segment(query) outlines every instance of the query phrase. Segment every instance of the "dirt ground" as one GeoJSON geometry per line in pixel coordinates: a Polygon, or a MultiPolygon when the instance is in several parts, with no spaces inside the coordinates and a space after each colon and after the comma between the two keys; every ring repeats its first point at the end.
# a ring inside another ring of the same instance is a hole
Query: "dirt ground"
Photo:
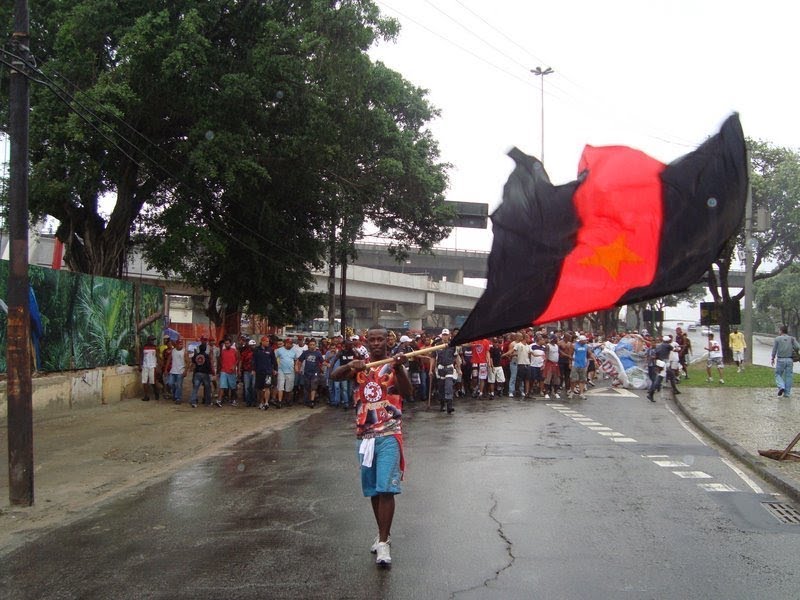
{"type": "Polygon", "coordinates": [[[138,490],[144,485],[163,479],[185,464],[201,459],[242,438],[258,432],[277,430],[308,416],[313,411],[301,406],[261,411],[256,408],[200,406],[194,410],[185,402],[180,406],[165,400],[144,402],[137,398],[94,407],[51,412],[44,410],[34,412],[34,505],[30,507],[11,506],[9,500],[8,461],[7,449],[8,433],[5,415],[0,420],[0,441],[5,455],[0,468],[0,557],[51,528],[76,520],[95,507],[113,497],[138,490]]]}

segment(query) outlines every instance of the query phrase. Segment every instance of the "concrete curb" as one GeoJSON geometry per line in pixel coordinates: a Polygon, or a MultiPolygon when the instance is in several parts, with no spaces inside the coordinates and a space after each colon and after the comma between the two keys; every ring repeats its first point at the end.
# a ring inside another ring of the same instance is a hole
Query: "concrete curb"
{"type": "Polygon", "coordinates": [[[730,440],[713,428],[703,422],[682,402],[678,396],[673,395],[673,399],[680,410],[693,424],[732,454],[755,471],[764,479],[790,497],[796,502],[800,502],[800,485],[772,467],[759,455],[754,455],[735,442],[730,440]]]}

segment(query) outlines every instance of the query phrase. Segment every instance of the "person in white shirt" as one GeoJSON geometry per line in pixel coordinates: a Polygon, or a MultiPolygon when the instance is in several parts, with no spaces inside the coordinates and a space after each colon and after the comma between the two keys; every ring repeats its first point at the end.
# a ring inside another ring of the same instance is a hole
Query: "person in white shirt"
{"type": "Polygon", "coordinates": [[[716,366],[719,377],[719,384],[725,384],[722,376],[724,366],[722,349],[720,343],[714,339],[714,333],[708,333],[708,342],[705,349],[708,353],[707,366],[707,379],[709,383],[713,381],[711,374],[713,366],[716,366]]]}

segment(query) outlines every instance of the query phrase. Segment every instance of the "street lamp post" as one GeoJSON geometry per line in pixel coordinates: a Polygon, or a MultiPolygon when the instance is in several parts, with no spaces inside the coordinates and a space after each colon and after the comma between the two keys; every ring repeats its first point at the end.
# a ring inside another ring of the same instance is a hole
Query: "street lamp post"
{"type": "Polygon", "coordinates": [[[541,111],[541,145],[540,160],[544,163],[544,88],[544,77],[555,72],[552,68],[548,67],[544,69],[538,66],[534,69],[531,69],[531,73],[540,77],[541,111]]]}

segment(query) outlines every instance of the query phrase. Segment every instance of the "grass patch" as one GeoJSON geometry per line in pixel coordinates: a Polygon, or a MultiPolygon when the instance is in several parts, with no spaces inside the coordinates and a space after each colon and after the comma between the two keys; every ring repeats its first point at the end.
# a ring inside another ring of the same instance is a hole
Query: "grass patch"
{"type": "MultiPolygon", "coordinates": [[[[736,365],[732,363],[723,369],[724,387],[741,388],[766,388],[775,387],[774,374],[774,368],[755,365],[747,365],[742,373],[737,373],[736,365]]],[[[719,388],[718,375],[716,367],[712,368],[713,382],[707,382],[706,361],[703,360],[688,366],[689,379],[682,379],[679,384],[684,387],[701,388],[719,388]]]]}

